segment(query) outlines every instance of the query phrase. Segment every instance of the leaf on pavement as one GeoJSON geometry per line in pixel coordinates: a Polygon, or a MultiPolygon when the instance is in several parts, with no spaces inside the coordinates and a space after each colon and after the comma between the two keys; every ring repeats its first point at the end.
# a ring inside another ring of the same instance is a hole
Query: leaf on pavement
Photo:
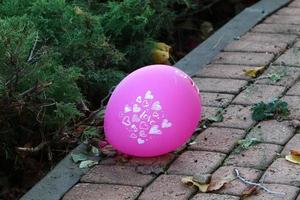
{"type": "Polygon", "coordinates": [[[258,194],[258,190],[257,186],[253,185],[255,186],[250,186],[244,190],[242,194],[242,198],[244,198],[254,195],[258,194]]]}
{"type": "Polygon", "coordinates": [[[192,176],[187,176],[189,177],[185,177],[180,180],[185,184],[189,186],[196,187],[200,190],[199,191],[203,192],[207,192],[208,190],[209,184],[202,184],[195,181],[194,181],[192,176]]]}
{"type": "Polygon", "coordinates": [[[220,189],[226,184],[230,182],[236,178],[232,175],[230,175],[219,179],[215,180],[212,179],[209,184],[205,183],[200,183],[194,180],[194,179],[192,176],[184,177],[181,181],[189,186],[193,186],[198,188],[199,190],[200,191],[205,193],[206,192],[215,191],[220,189]]]}
{"type": "Polygon", "coordinates": [[[84,160],[86,161],[81,161],[80,166],[79,164],[79,168],[83,169],[84,168],[88,168],[98,164],[98,162],[93,160],[84,160]]]}
{"type": "Polygon", "coordinates": [[[289,155],[286,155],[285,159],[288,161],[289,161],[296,164],[300,164],[300,150],[291,150],[289,155]]]}
{"type": "Polygon", "coordinates": [[[250,76],[250,77],[254,78],[258,76],[263,72],[264,68],[265,67],[255,67],[246,69],[242,70],[244,71],[246,76],[250,76]]]}
{"type": "Polygon", "coordinates": [[[78,162],[87,160],[89,158],[84,154],[80,153],[76,154],[75,153],[71,153],[71,157],[74,163],[78,163],[78,162]]]}
{"type": "Polygon", "coordinates": [[[226,176],[216,180],[212,179],[209,185],[208,191],[214,191],[219,190],[225,186],[225,184],[226,184],[234,180],[236,178],[232,175],[228,175],[226,176]]]}

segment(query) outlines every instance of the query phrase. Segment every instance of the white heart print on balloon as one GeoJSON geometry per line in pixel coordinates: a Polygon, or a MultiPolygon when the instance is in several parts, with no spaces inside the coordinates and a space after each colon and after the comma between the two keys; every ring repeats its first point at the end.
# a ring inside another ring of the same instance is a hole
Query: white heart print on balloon
{"type": "Polygon", "coordinates": [[[152,136],[156,137],[163,134],[163,130],[172,127],[172,123],[169,119],[165,118],[164,111],[163,113],[163,108],[159,100],[155,100],[155,97],[151,90],[147,90],[144,95],[140,95],[136,97],[134,101],[129,104],[124,105],[123,112],[120,116],[122,118],[121,122],[129,131],[129,137],[134,140],[136,140],[137,144],[141,145],[146,143],[147,141],[151,140],[152,136]]]}

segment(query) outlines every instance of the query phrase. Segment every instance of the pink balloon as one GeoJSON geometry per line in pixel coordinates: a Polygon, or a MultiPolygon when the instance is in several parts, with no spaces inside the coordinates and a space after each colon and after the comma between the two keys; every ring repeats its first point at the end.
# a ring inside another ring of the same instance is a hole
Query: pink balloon
{"type": "Polygon", "coordinates": [[[201,113],[201,101],[199,91],[197,87],[189,76],[177,68],[165,65],[153,65],[141,68],[133,72],[120,82],[110,98],[105,112],[104,125],[105,134],[108,141],[114,148],[125,154],[142,157],[150,157],[164,154],[174,150],[186,142],[195,130],[200,119],[201,113]]]}

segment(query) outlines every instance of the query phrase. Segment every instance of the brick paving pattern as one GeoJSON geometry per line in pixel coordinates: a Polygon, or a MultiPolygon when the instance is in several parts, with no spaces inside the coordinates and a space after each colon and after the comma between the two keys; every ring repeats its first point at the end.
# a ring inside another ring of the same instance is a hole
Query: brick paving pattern
{"type": "Polygon", "coordinates": [[[200,70],[193,78],[201,91],[202,101],[202,121],[215,115],[219,111],[223,111],[223,121],[209,123],[194,135],[192,142],[183,146],[175,152],[154,158],[130,158],[125,162],[119,162],[117,158],[107,158],[91,169],[81,178],[80,182],[68,191],[61,200],[221,200],[237,200],[241,199],[256,200],[300,200],[300,165],[289,162],[284,158],[291,149],[300,149],[300,131],[295,124],[300,118],[300,0],[294,0],[287,6],[277,11],[254,27],[247,33],[225,47],[223,52],[219,53],[205,68],[200,70]],[[256,194],[243,198],[241,194],[248,189],[248,185],[238,179],[234,179],[220,189],[207,193],[201,193],[194,188],[185,185],[181,182],[181,178],[198,174],[212,174],[212,183],[225,177],[235,177],[234,169],[238,169],[242,177],[254,182],[262,181],[266,187],[273,191],[286,193],[283,195],[277,195],[258,190],[256,194]],[[272,119],[259,122],[254,121],[251,116],[251,106],[261,101],[268,101],[278,97],[287,102],[290,113],[289,117],[279,120],[272,119]],[[245,150],[241,150],[237,145],[238,141],[245,138],[257,138],[261,143],[251,146],[245,150]],[[244,70],[261,66],[266,67],[262,74],[256,78],[252,78],[245,75],[244,70]],[[278,76],[279,80],[272,80],[269,76],[278,76]]]}

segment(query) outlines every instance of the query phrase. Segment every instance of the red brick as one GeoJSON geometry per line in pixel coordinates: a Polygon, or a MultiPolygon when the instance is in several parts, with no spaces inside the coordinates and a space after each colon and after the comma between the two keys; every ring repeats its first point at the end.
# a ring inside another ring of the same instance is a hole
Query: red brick
{"type": "Polygon", "coordinates": [[[274,55],[269,53],[249,53],[243,52],[245,53],[239,52],[223,52],[221,53],[213,59],[212,63],[223,64],[236,64],[240,65],[259,66],[264,66],[270,63],[274,57],[274,55]]]}
{"type": "Polygon", "coordinates": [[[190,187],[185,186],[181,181],[181,179],[185,176],[169,175],[160,175],[155,181],[151,183],[151,185],[146,188],[139,198],[139,200],[187,200],[192,194],[196,192],[196,190],[190,187]]]}
{"type": "Polygon", "coordinates": [[[105,165],[113,165],[128,166],[132,166],[140,168],[145,168],[145,170],[155,170],[152,172],[160,171],[164,171],[167,166],[175,157],[176,156],[172,153],[168,153],[161,156],[153,157],[142,158],[136,157],[130,157],[118,156],[110,158],[105,159],[100,162],[100,164],[105,165]]]}
{"type": "Polygon", "coordinates": [[[154,177],[150,175],[145,175],[138,173],[135,171],[135,167],[123,166],[97,165],[88,171],[88,173],[84,175],[81,179],[81,182],[98,183],[118,184],[123,185],[144,186],[154,179],[154,177]]]}
{"type": "Polygon", "coordinates": [[[295,164],[285,160],[284,158],[278,158],[275,162],[274,161],[270,167],[269,167],[265,173],[264,183],[268,183],[283,184],[296,186],[299,187],[300,185],[300,165],[295,164]]]}
{"type": "Polygon", "coordinates": [[[293,48],[298,47],[299,49],[300,45],[300,41],[296,41],[294,45],[293,44],[293,48]]]}
{"type": "Polygon", "coordinates": [[[300,2],[298,1],[294,1],[290,4],[289,5],[288,7],[300,7],[300,2]]]}
{"type": "Polygon", "coordinates": [[[274,63],[278,65],[291,66],[300,67],[300,53],[299,48],[292,48],[288,50],[276,60],[275,61],[274,63]]]}
{"type": "Polygon", "coordinates": [[[263,23],[256,26],[252,29],[253,32],[270,33],[278,33],[291,34],[295,34],[299,35],[300,33],[300,27],[296,25],[286,24],[265,24],[263,23]]]}
{"type": "Polygon", "coordinates": [[[243,80],[227,79],[206,78],[194,78],[194,80],[196,84],[201,92],[219,92],[230,93],[235,94],[239,92],[241,88],[247,84],[247,82],[243,80]]]}
{"type": "Polygon", "coordinates": [[[223,121],[221,122],[216,122],[212,124],[213,126],[224,127],[233,128],[237,128],[246,129],[250,127],[254,122],[251,117],[252,113],[250,109],[250,107],[246,107],[241,105],[229,105],[224,111],[223,117],[224,117],[223,121]]]}
{"type": "Polygon", "coordinates": [[[142,188],[138,187],[128,186],[113,185],[103,184],[95,184],[81,183],[76,185],[69,191],[68,191],[62,199],[63,200],[107,200],[111,199],[116,200],[135,200],[138,196],[142,189],[142,188]]]}
{"type": "Polygon", "coordinates": [[[257,33],[249,32],[240,38],[242,39],[240,40],[250,41],[263,42],[267,42],[276,44],[278,42],[289,44],[291,44],[295,41],[297,37],[296,35],[287,34],[283,34],[265,33],[257,33]]]}
{"type": "Polygon", "coordinates": [[[197,137],[195,141],[196,143],[190,146],[191,149],[209,151],[213,151],[225,153],[229,153],[234,147],[237,141],[245,136],[245,131],[239,129],[225,128],[208,128],[197,137]]]}
{"type": "Polygon", "coordinates": [[[112,158],[108,158],[100,162],[100,164],[105,165],[112,165],[127,166],[131,166],[136,167],[136,172],[143,174],[158,174],[163,173],[168,165],[172,162],[175,157],[176,156],[172,153],[168,153],[161,156],[153,157],[146,158],[132,157],[117,156],[112,158]]]}
{"type": "Polygon", "coordinates": [[[281,146],[273,144],[268,144],[260,143],[249,147],[249,149],[241,151],[238,153],[234,151],[225,161],[225,165],[231,165],[236,166],[253,168],[260,169],[266,169],[271,163],[278,153],[280,153],[281,149],[282,149],[281,146]]]}
{"type": "Polygon", "coordinates": [[[266,52],[270,53],[277,54],[285,50],[287,46],[287,44],[278,42],[276,43],[272,43],[264,42],[264,43],[256,41],[248,41],[241,40],[237,41],[234,41],[225,47],[224,51],[237,52],[257,52],[266,53],[266,52]]]}
{"type": "Polygon", "coordinates": [[[208,119],[210,117],[215,116],[220,108],[214,107],[202,106],[202,110],[201,117],[202,120],[208,119]]]}
{"type": "Polygon", "coordinates": [[[298,82],[294,85],[287,91],[287,95],[295,95],[300,96],[300,81],[298,82]]]}
{"type": "Polygon", "coordinates": [[[198,151],[186,151],[177,158],[171,165],[168,171],[168,173],[172,174],[187,175],[193,175],[197,173],[201,173],[205,174],[213,172],[222,162],[224,159],[226,155],[221,153],[212,152],[198,151]]]}
{"type": "Polygon", "coordinates": [[[300,96],[286,96],[281,99],[285,101],[288,103],[288,108],[290,112],[290,115],[287,117],[290,119],[296,119],[300,120],[300,103],[299,105],[300,100],[300,96]]]}
{"type": "MultiPolygon", "coordinates": [[[[236,177],[236,173],[235,175],[234,169],[238,169],[241,176],[242,176],[248,180],[253,181],[257,181],[262,173],[260,170],[255,170],[257,169],[239,167],[227,166],[221,166],[212,176],[212,182],[224,179],[224,177],[233,176],[231,177],[236,177]]],[[[241,195],[242,193],[248,186],[239,180],[237,179],[236,179],[228,183],[220,190],[216,191],[217,193],[233,195],[241,195]]]]}
{"type": "Polygon", "coordinates": [[[263,185],[272,191],[277,192],[282,192],[286,194],[282,196],[278,194],[278,195],[267,193],[266,191],[262,190],[261,189],[257,195],[253,195],[245,199],[250,200],[294,200],[296,197],[299,190],[299,188],[292,186],[283,185],[275,184],[265,184],[263,185]]]}
{"type": "Polygon", "coordinates": [[[295,134],[293,138],[292,136],[292,138],[285,146],[282,152],[281,153],[282,156],[288,155],[290,151],[290,150],[294,149],[292,150],[300,150],[300,134],[295,134]]]}
{"type": "Polygon", "coordinates": [[[250,132],[247,136],[247,137],[251,138],[256,138],[262,142],[272,143],[276,144],[283,145],[293,136],[295,130],[291,125],[290,127],[290,122],[286,121],[278,122],[280,121],[274,120],[269,120],[267,121],[263,121],[256,125],[250,132]]]}
{"type": "Polygon", "coordinates": [[[260,77],[265,77],[267,78],[257,80],[255,83],[260,84],[264,84],[277,85],[287,87],[291,86],[298,78],[300,75],[300,68],[291,67],[283,66],[272,66],[268,68],[260,77]],[[276,74],[282,76],[280,80],[276,82],[267,77],[273,74],[276,74]]]}
{"type": "Polygon", "coordinates": [[[253,84],[248,87],[237,96],[233,101],[234,104],[250,105],[261,102],[261,101],[266,102],[268,102],[277,97],[278,97],[284,92],[285,88],[280,86],[266,85],[259,85],[253,84]]]}
{"type": "Polygon", "coordinates": [[[207,193],[200,193],[196,195],[190,200],[239,200],[240,198],[236,196],[228,195],[215,194],[207,193]]]}
{"type": "Polygon", "coordinates": [[[213,93],[202,92],[201,95],[202,105],[205,106],[225,107],[230,103],[234,96],[234,95],[229,94],[213,93]]]}
{"type": "Polygon", "coordinates": [[[300,8],[296,8],[286,7],[287,8],[283,8],[279,10],[279,11],[274,14],[278,15],[286,15],[299,16],[300,14],[300,8]]]}
{"type": "Polygon", "coordinates": [[[136,157],[132,158],[129,162],[129,165],[134,166],[136,166],[136,171],[143,174],[158,174],[164,172],[167,166],[174,160],[175,156],[174,154],[169,154],[171,153],[160,156],[151,158],[140,158],[136,157]]]}
{"type": "Polygon", "coordinates": [[[300,21],[299,16],[293,16],[277,15],[273,15],[269,17],[263,22],[265,23],[282,24],[292,24],[299,25],[300,23],[300,21]]]}
{"type": "Polygon", "coordinates": [[[248,80],[252,78],[250,77],[245,75],[245,74],[244,70],[249,69],[254,67],[245,66],[241,65],[206,65],[208,66],[201,70],[195,75],[198,77],[218,78],[240,79],[248,80]]]}

